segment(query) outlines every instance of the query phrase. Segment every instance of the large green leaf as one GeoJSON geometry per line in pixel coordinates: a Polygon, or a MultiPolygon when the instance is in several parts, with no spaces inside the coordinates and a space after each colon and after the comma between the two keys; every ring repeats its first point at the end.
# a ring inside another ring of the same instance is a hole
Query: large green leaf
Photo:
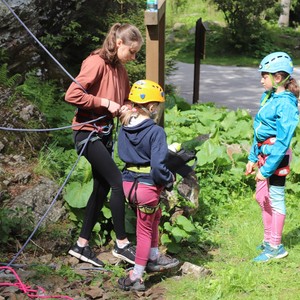
{"type": "Polygon", "coordinates": [[[213,140],[207,140],[200,148],[199,146],[199,150],[197,153],[198,165],[201,166],[205,166],[206,164],[210,164],[217,161],[219,165],[226,165],[230,163],[230,161],[226,153],[226,148],[223,146],[214,142],[213,140]]]}
{"type": "Polygon", "coordinates": [[[299,174],[300,174],[300,157],[293,156],[291,164],[291,168],[294,173],[299,174]]]}
{"type": "Polygon", "coordinates": [[[181,215],[176,218],[176,224],[177,224],[182,227],[185,231],[190,233],[191,232],[195,231],[196,228],[195,227],[191,221],[185,217],[181,215]]]}
{"type": "Polygon", "coordinates": [[[65,193],[64,197],[67,202],[71,207],[76,208],[84,208],[86,205],[90,195],[92,191],[93,183],[91,179],[88,183],[72,182],[68,185],[67,185],[65,189],[65,193]]]}
{"type": "Polygon", "coordinates": [[[180,242],[183,239],[188,237],[189,236],[186,232],[185,230],[181,229],[178,227],[173,227],[172,232],[172,234],[176,242],[180,242]]]}
{"type": "Polygon", "coordinates": [[[171,243],[171,240],[167,234],[162,234],[160,239],[162,244],[165,245],[171,243]]]}

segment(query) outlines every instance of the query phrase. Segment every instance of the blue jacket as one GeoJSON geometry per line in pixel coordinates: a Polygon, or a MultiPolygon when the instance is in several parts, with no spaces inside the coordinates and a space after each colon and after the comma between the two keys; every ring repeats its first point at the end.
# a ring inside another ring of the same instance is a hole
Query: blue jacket
{"type": "MultiPolygon", "coordinates": [[[[153,185],[164,186],[173,181],[173,176],[170,170],[167,169],[165,162],[168,152],[168,146],[166,140],[166,135],[164,129],[156,124],[152,119],[148,119],[133,127],[121,126],[118,138],[118,153],[121,160],[128,164],[150,166],[151,170],[149,174],[139,174],[139,181],[148,184],[153,185]]],[[[128,181],[134,181],[134,173],[124,169],[123,174],[123,180],[128,181]]]]}
{"type": "Polygon", "coordinates": [[[272,93],[267,101],[264,103],[266,97],[268,92],[266,91],[262,96],[260,102],[260,108],[255,118],[253,128],[254,126],[254,137],[253,142],[248,159],[253,162],[257,162],[259,154],[269,155],[265,163],[260,169],[262,175],[267,178],[271,176],[278,167],[290,145],[293,135],[298,123],[298,100],[290,91],[284,91],[280,93],[272,93]],[[271,137],[276,137],[276,141],[273,145],[269,145],[258,147],[257,142],[262,142],[271,137]]]}

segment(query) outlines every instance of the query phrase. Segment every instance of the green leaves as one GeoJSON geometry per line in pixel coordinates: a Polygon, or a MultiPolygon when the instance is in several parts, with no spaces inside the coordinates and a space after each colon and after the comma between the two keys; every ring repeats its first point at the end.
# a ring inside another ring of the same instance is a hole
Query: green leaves
{"type": "Polygon", "coordinates": [[[84,208],[86,205],[90,195],[92,191],[93,184],[92,180],[87,183],[76,182],[72,182],[67,186],[66,187],[65,191],[65,195],[64,197],[70,207],[77,208],[84,208]]]}
{"type": "Polygon", "coordinates": [[[19,82],[22,78],[21,74],[14,74],[13,76],[9,76],[8,65],[9,64],[5,63],[1,65],[0,70],[0,79],[1,85],[8,88],[12,88],[16,87],[19,82]]]}
{"type": "Polygon", "coordinates": [[[172,224],[169,222],[165,222],[163,225],[165,234],[162,235],[161,240],[162,244],[167,245],[170,252],[177,253],[180,251],[179,243],[183,242],[194,243],[198,241],[200,236],[200,232],[193,222],[184,216],[180,215],[177,216],[172,224]]]}
{"type": "Polygon", "coordinates": [[[208,140],[200,147],[198,153],[197,151],[198,166],[204,166],[215,163],[219,165],[220,166],[225,166],[229,164],[230,164],[230,160],[227,154],[226,155],[226,150],[225,146],[219,144],[212,140],[208,140]]]}

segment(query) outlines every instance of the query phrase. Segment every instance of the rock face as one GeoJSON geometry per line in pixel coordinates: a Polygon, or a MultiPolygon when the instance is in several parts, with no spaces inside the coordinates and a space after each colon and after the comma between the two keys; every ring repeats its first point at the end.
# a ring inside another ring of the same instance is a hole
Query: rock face
{"type": "Polygon", "coordinates": [[[59,64],[71,74],[77,74],[82,60],[87,55],[98,46],[94,38],[99,39],[100,44],[106,34],[101,32],[101,30],[105,31],[108,26],[109,19],[101,17],[110,11],[114,11],[116,4],[110,0],[70,0],[66,1],[58,0],[4,0],[0,2],[0,66],[2,62],[8,62],[9,69],[13,74],[18,73],[23,75],[32,70],[36,70],[37,74],[46,79],[51,79],[68,80],[68,84],[70,83],[69,78],[60,67],[59,64]],[[28,28],[28,32],[22,25],[22,22],[28,28]]]}
{"type": "MultiPolygon", "coordinates": [[[[36,226],[42,217],[44,221],[41,225],[44,226],[50,223],[56,222],[61,219],[61,217],[65,215],[66,212],[64,207],[62,201],[55,201],[55,197],[59,188],[58,185],[51,180],[46,178],[41,178],[39,182],[33,187],[28,189],[20,195],[13,200],[11,208],[31,208],[32,212],[34,216],[34,222],[36,226]]],[[[23,209],[24,215],[25,217],[28,210],[23,209]]],[[[61,195],[59,195],[58,200],[61,200],[61,195]]]]}
{"type": "Polygon", "coordinates": [[[6,5],[0,0],[0,17],[1,21],[0,26],[0,61],[2,56],[9,58],[9,69],[14,73],[24,74],[34,68],[39,69],[42,73],[49,68],[49,62],[50,58],[38,43],[34,40],[33,35],[39,40],[47,33],[56,34],[60,31],[62,25],[68,23],[72,15],[81,5],[84,1],[79,1],[73,0],[69,1],[15,0],[10,1],[5,1],[13,11],[25,25],[31,33],[26,30],[6,5]]]}

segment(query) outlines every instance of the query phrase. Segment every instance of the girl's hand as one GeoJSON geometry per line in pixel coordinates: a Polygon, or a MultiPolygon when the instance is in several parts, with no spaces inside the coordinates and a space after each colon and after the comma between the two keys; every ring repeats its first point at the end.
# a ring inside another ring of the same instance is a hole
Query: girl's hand
{"type": "Polygon", "coordinates": [[[256,165],[256,163],[249,161],[248,162],[246,166],[246,170],[245,175],[254,174],[255,174],[255,170],[254,168],[256,165]]]}
{"type": "Polygon", "coordinates": [[[263,181],[267,179],[261,174],[260,170],[258,170],[255,178],[256,181],[263,181]]]}

